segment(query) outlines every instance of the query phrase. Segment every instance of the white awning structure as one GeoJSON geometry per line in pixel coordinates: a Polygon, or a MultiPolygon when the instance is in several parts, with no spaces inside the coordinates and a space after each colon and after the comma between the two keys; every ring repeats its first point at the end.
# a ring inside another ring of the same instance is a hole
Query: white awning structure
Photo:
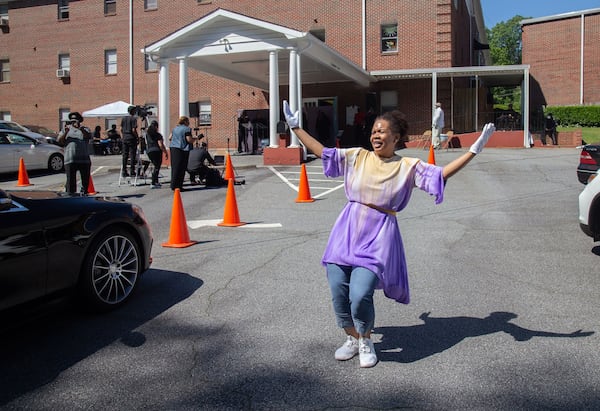
{"type": "MultiPolygon", "coordinates": [[[[507,86],[520,85],[522,92],[523,131],[524,129],[523,144],[525,148],[530,147],[531,139],[529,131],[530,116],[529,93],[529,81],[530,77],[529,73],[530,65],[507,65],[503,66],[476,66],[464,67],[432,68],[401,70],[372,71],[371,74],[380,81],[393,80],[423,78],[432,78],[432,102],[431,107],[434,107],[437,100],[437,78],[474,77],[477,83],[484,81],[487,87],[500,86],[507,86]]],[[[476,113],[475,124],[477,124],[477,110],[476,113]]]]}
{"type": "MultiPolygon", "coordinates": [[[[278,91],[280,85],[289,85],[290,105],[293,111],[301,106],[301,83],[326,83],[351,81],[366,87],[377,79],[309,33],[294,30],[222,9],[218,9],[189,25],[142,49],[154,61],[159,62],[159,123],[163,134],[167,135],[169,98],[168,92],[169,62],[178,62],[180,70],[179,87],[179,115],[188,115],[188,68],[194,69],[269,91],[270,114],[269,118],[270,146],[277,147],[278,143],[276,132],[280,109],[278,91]]],[[[292,136],[291,146],[298,145],[297,137],[292,136]]]]}
{"type": "Polygon", "coordinates": [[[91,110],[85,111],[82,114],[83,117],[91,117],[114,118],[122,117],[128,115],[128,108],[132,105],[123,101],[117,101],[112,103],[106,104],[91,110]]]}

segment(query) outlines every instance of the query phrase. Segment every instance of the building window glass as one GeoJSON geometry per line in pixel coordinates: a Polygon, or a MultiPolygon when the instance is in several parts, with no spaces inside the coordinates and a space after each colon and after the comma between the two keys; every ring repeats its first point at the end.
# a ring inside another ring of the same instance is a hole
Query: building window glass
{"type": "Polygon", "coordinates": [[[156,10],[158,7],[158,0],[144,0],[144,9],[147,10],[156,10]]]}
{"type": "Polygon", "coordinates": [[[107,15],[112,15],[116,14],[116,0],[105,0],[104,3],[104,14],[107,15]]]}
{"type": "Polygon", "coordinates": [[[150,55],[145,55],[145,70],[146,72],[150,72],[157,71],[159,68],[159,63],[152,60],[151,61],[150,55]]]}
{"type": "Polygon", "coordinates": [[[11,116],[10,112],[3,111],[5,112],[0,111],[0,120],[9,121],[11,121],[11,116]]]}
{"type": "Polygon", "coordinates": [[[58,67],[59,69],[70,70],[70,55],[68,54],[59,54],[58,59],[58,67]]]}
{"type": "Polygon", "coordinates": [[[114,49],[110,50],[105,50],[105,74],[110,75],[118,74],[117,73],[117,51],[114,49]]]}
{"type": "Polygon", "coordinates": [[[66,123],[68,120],[68,115],[70,111],[70,109],[66,108],[60,108],[59,111],[59,130],[63,130],[65,127],[66,123]]]}
{"type": "Polygon", "coordinates": [[[10,81],[10,61],[6,59],[4,60],[0,60],[0,82],[5,83],[11,82],[10,81]]]}
{"type": "Polygon", "coordinates": [[[60,20],[64,20],[69,19],[69,1],[67,0],[58,0],[58,19],[60,20]]]}
{"type": "Polygon", "coordinates": [[[199,125],[204,126],[210,126],[212,123],[212,118],[211,120],[212,114],[211,101],[209,100],[205,100],[207,101],[199,101],[199,125]]]}
{"type": "Polygon", "coordinates": [[[398,52],[398,43],[397,24],[388,24],[381,26],[381,50],[383,53],[394,52],[398,52]]]}

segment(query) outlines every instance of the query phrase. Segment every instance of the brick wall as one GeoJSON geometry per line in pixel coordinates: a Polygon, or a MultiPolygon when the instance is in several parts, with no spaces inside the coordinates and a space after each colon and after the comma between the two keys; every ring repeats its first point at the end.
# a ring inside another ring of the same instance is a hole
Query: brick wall
{"type": "MultiPolygon", "coordinates": [[[[581,17],[574,17],[565,19],[547,21],[524,25],[522,37],[523,42],[522,57],[522,63],[531,65],[530,73],[540,86],[541,91],[532,97],[532,108],[541,105],[571,105],[580,103],[581,17]]],[[[583,104],[600,104],[600,34],[600,14],[585,15],[584,30],[584,81],[583,104]]]]}
{"type": "MultiPolygon", "coordinates": [[[[70,17],[68,21],[57,21],[57,2],[30,0],[9,3],[10,31],[0,33],[0,58],[10,58],[11,82],[0,86],[0,111],[9,111],[16,122],[58,128],[58,112],[60,108],[81,112],[115,100],[129,101],[128,1],[118,1],[116,15],[104,16],[103,0],[73,1],[69,3],[70,17]],[[71,60],[71,79],[67,82],[56,79],[59,53],[69,53],[71,60]],[[108,49],[117,49],[117,75],[104,75],[104,51],[108,49]]],[[[361,29],[361,2],[354,0],[308,0],[297,2],[275,0],[253,1],[223,0],[198,4],[196,0],[158,0],[158,10],[143,11],[143,0],[133,0],[134,31],[133,50],[134,104],[158,103],[158,72],[145,72],[142,48],[220,8],[302,31],[324,28],[327,44],[357,65],[362,65],[361,29]]],[[[456,10],[452,0],[416,0],[397,2],[369,0],[367,4],[367,70],[406,69],[428,67],[445,67],[468,64],[469,26],[463,1],[456,10]],[[400,52],[384,55],[380,51],[380,25],[393,22],[399,24],[400,52]]],[[[213,146],[225,147],[228,138],[236,140],[236,109],[268,109],[268,92],[191,70],[189,74],[189,101],[211,99],[213,126],[206,131],[213,146]]],[[[425,80],[374,83],[371,90],[363,89],[351,83],[334,85],[304,86],[303,97],[338,96],[340,130],[344,125],[343,109],[348,105],[360,105],[365,111],[367,91],[398,90],[400,100],[399,105],[415,128],[421,129],[430,122],[430,82],[425,80]]],[[[178,65],[172,64],[169,71],[171,125],[175,123],[178,112],[178,65]]],[[[440,82],[439,99],[449,102],[449,88],[440,82]]],[[[87,126],[104,125],[102,119],[85,119],[87,126]]],[[[287,89],[281,88],[281,99],[287,95],[287,89]]]]}

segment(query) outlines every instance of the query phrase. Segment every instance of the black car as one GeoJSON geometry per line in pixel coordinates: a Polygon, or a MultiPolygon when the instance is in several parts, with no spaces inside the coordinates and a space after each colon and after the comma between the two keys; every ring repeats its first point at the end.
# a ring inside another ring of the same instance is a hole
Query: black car
{"type": "Polygon", "coordinates": [[[94,311],[104,311],[122,305],[134,292],[140,276],[151,264],[151,249],[153,241],[151,230],[140,207],[116,198],[83,196],[51,191],[5,191],[0,189],[0,311],[40,299],[74,291],[76,296],[94,311]]]}
{"type": "Polygon", "coordinates": [[[590,176],[595,174],[600,167],[600,145],[595,145],[589,144],[583,146],[581,151],[579,164],[577,168],[577,174],[579,182],[586,185],[590,176]]]}

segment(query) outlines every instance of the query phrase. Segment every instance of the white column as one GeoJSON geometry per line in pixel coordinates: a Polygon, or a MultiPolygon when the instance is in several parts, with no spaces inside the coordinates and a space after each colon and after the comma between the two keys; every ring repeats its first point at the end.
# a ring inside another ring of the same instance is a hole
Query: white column
{"type": "Polygon", "coordinates": [[[183,57],[179,59],[179,116],[189,116],[189,108],[188,101],[189,103],[188,92],[188,74],[187,57],[183,57]]]}
{"type": "Polygon", "coordinates": [[[169,143],[168,137],[170,133],[170,127],[169,120],[170,116],[169,95],[169,60],[160,60],[159,79],[159,121],[158,119],[160,132],[164,137],[164,142],[168,147],[169,143]]]}
{"type": "Polygon", "coordinates": [[[522,110],[521,110],[523,117],[524,141],[524,147],[529,148],[530,146],[530,132],[529,128],[530,116],[530,102],[529,87],[530,89],[529,80],[529,70],[527,67],[524,71],[524,74],[522,90],[522,110]]]}
{"type": "MultiPolygon", "coordinates": [[[[297,49],[294,48],[290,49],[289,62],[289,102],[290,108],[292,112],[296,112],[299,108],[298,107],[298,73],[297,66],[298,62],[297,55],[298,57],[297,49]]],[[[299,142],[297,137],[293,130],[290,130],[290,147],[298,147],[299,142]]]]}
{"type": "Polygon", "coordinates": [[[297,79],[297,106],[300,111],[301,116],[300,114],[299,123],[302,128],[304,126],[303,121],[302,110],[303,112],[302,95],[302,84],[301,57],[300,53],[297,53],[297,74],[298,72],[297,79]]]}
{"type": "MultiPolygon", "coordinates": [[[[301,127],[304,127],[303,121],[303,117],[302,113],[303,111],[302,96],[302,76],[301,61],[301,57],[300,53],[297,53],[297,80],[298,84],[297,89],[297,97],[298,95],[297,101],[298,101],[297,105],[300,111],[299,123],[301,127]]],[[[307,157],[307,150],[304,145],[300,145],[303,149],[303,161],[306,161],[307,157]]],[[[296,135],[294,133],[295,142],[296,146],[300,144],[298,140],[296,135]]]]}
{"type": "Polygon", "coordinates": [[[279,141],[277,131],[277,124],[279,120],[280,105],[279,104],[279,83],[278,60],[278,52],[272,49],[269,53],[269,129],[270,147],[277,149],[279,141]]]}

